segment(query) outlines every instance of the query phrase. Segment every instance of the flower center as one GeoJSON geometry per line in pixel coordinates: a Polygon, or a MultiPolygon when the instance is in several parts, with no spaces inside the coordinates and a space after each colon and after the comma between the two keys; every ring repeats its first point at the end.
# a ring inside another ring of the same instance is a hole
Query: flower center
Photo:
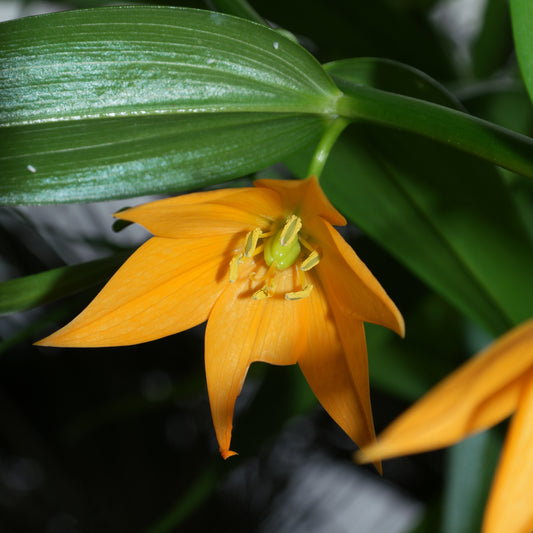
{"type": "Polygon", "coordinates": [[[265,275],[261,279],[257,280],[254,272],[249,277],[254,281],[264,281],[264,286],[254,293],[253,298],[258,300],[271,297],[275,293],[277,273],[295,265],[298,271],[300,288],[296,291],[285,293],[285,300],[296,300],[304,298],[310,295],[314,286],[306,281],[305,273],[315,267],[320,261],[319,253],[301,236],[302,222],[298,216],[292,214],[285,220],[283,225],[280,229],[263,232],[259,227],[248,233],[245,239],[243,252],[235,255],[230,262],[230,271],[229,275],[231,284],[237,280],[239,265],[263,252],[264,263],[269,267],[265,275]],[[310,252],[304,260],[299,262],[302,250],[302,246],[310,252]]]}
{"type": "Polygon", "coordinates": [[[299,233],[302,226],[301,219],[292,214],[286,221],[284,226],[280,230],[270,237],[264,243],[264,257],[265,261],[268,266],[275,265],[280,272],[291,266],[296,262],[301,250],[299,239],[299,233]]]}

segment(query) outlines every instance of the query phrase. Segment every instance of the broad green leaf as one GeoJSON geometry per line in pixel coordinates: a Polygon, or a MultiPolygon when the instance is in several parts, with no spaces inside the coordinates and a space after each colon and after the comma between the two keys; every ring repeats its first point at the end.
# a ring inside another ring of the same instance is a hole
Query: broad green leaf
{"type": "MultiPolygon", "coordinates": [[[[365,124],[358,124],[351,127],[333,150],[322,177],[323,187],[335,205],[357,225],[455,306],[496,336],[533,313],[533,276],[533,252],[531,242],[518,216],[509,192],[494,167],[460,152],[419,137],[365,124]]],[[[450,107],[455,101],[438,85],[413,69],[381,60],[348,60],[331,64],[327,68],[332,75],[338,74],[355,82],[375,85],[380,89],[409,91],[411,95],[441,103],[447,98],[450,107]]]]}
{"type": "Polygon", "coordinates": [[[317,138],[331,119],[339,91],[313,57],[301,47],[273,30],[245,20],[209,11],[159,7],[116,7],[64,12],[6,22],[0,26],[0,141],[2,145],[0,199],[5,204],[85,201],[158,192],[176,192],[235,177],[263,168],[317,138]]]}
{"type": "Polygon", "coordinates": [[[70,295],[92,286],[106,281],[127,257],[129,253],[120,253],[113,256],[77,265],[61,267],[54,269],[0,283],[0,316],[19,311],[24,311],[43,304],[51,302],[59,298],[70,295]]]}
{"type": "Polygon", "coordinates": [[[516,51],[522,75],[531,99],[533,100],[533,56],[532,52],[533,34],[533,3],[529,0],[510,0],[512,25],[516,51]]]}

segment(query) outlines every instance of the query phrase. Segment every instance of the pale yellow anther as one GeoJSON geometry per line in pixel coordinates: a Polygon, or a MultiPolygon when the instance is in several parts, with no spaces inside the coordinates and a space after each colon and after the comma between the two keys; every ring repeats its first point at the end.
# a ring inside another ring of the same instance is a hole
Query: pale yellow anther
{"type": "Polygon", "coordinates": [[[302,222],[300,218],[293,214],[286,220],[286,221],[281,232],[280,237],[280,242],[281,246],[287,246],[291,244],[298,236],[299,232],[302,227],[302,222]]]}
{"type": "Polygon", "coordinates": [[[256,300],[260,300],[271,297],[273,295],[272,294],[266,284],[263,288],[257,291],[253,294],[253,299],[256,300]]]}
{"type": "Polygon", "coordinates": [[[311,293],[313,289],[313,286],[314,285],[310,284],[305,286],[302,290],[294,292],[289,292],[285,294],[285,299],[290,301],[299,300],[308,297],[311,293]]]}
{"type": "Polygon", "coordinates": [[[319,254],[317,250],[313,250],[304,261],[303,260],[299,268],[303,271],[308,271],[315,267],[320,262],[320,258],[319,254]]]}
{"type": "Polygon", "coordinates": [[[252,258],[257,247],[258,240],[262,237],[262,232],[260,228],[255,228],[253,231],[248,233],[245,240],[244,251],[244,256],[248,258],[252,258]]]}
{"type": "Polygon", "coordinates": [[[238,268],[242,258],[243,257],[239,255],[235,255],[231,260],[230,262],[229,271],[229,277],[230,283],[232,283],[236,281],[238,276],[238,268]]]}

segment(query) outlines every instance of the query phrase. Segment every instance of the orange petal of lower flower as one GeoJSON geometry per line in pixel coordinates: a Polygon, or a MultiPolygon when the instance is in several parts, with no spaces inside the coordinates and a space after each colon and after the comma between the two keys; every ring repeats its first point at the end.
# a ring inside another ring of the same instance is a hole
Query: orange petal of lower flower
{"type": "Polygon", "coordinates": [[[236,399],[241,391],[249,365],[254,361],[262,361],[274,364],[285,365],[294,364],[302,350],[303,340],[300,334],[301,326],[299,310],[303,300],[290,302],[284,299],[283,293],[292,290],[292,274],[291,269],[278,274],[277,293],[274,297],[257,300],[252,299],[253,292],[259,287],[251,288],[244,268],[239,277],[245,281],[237,281],[228,287],[217,301],[208,321],[205,342],[205,359],[207,384],[213,421],[222,457],[228,457],[232,430],[233,413],[236,399]]]}
{"type": "Polygon", "coordinates": [[[229,237],[220,236],[192,241],[152,237],[130,257],[83,312],[63,328],[36,344],[48,346],[93,347],[130,345],[161,338],[187,329],[205,321],[216,299],[228,281],[227,274],[220,267],[228,265],[231,257],[228,253],[229,237]]]}
{"type": "Polygon", "coordinates": [[[387,327],[402,336],[405,332],[404,320],[397,307],[371,272],[337,231],[327,222],[317,218],[309,222],[310,231],[317,239],[322,250],[321,261],[316,269],[318,275],[325,288],[328,298],[332,307],[340,309],[347,314],[358,318],[363,321],[377,324],[387,327]]]}
{"type": "Polygon", "coordinates": [[[362,461],[420,452],[447,446],[477,432],[496,424],[510,415],[518,407],[523,375],[533,367],[533,320],[530,320],[500,338],[479,355],[470,360],[444,380],[396,420],[380,435],[377,443],[365,449],[365,457],[358,457],[362,461]]]}
{"type": "Polygon", "coordinates": [[[250,188],[226,189],[196,193],[156,201],[116,213],[114,217],[140,224],[156,236],[176,238],[200,238],[223,233],[232,233],[248,231],[257,227],[266,227],[273,218],[280,215],[281,202],[278,194],[273,191],[265,189],[250,188]]]}
{"type": "Polygon", "coordinates": [[[367,445],[375,440],[375,436],[370,404],[366,344],[363,322],[342,317],[338,319],[342,323],[336,324],[321,290],[315,287],[310,296],[304,300],[306,304],[306,330],[304,334],[307,343],[303,354],[298,363],[312,390],[326,411],[356,444],[360,446],[367,445]],[[343,343],[338,330],[342,330],[343,343]]]}
{"type": "Polygon", "coordinates": [[[483,528],[483,533],[498,533],[502,532],[523,533],[531,533],[533,529],[533,505],[532,501],[533,489],[533,371],[524,378],[518,409],[511,422],[487,506],[483,528]]]}

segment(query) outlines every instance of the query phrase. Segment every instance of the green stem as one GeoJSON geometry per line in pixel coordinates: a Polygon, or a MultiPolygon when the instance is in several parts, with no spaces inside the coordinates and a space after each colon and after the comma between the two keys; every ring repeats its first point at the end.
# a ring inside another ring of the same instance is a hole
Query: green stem
{"type": "Polygon", "coordinates": [[[337,117],[323,135],[314,153],[308,169],[307,176],[314,175],[319,180],[321,174],[331,150],[339,136],[345,128],[351,122],[347,118],[337,117]]]}
{"type": "Polygon", "coordinates": [[[337,111],[340,116],[353,121],[368,122],[418,134],[449,145],[520,174],[533,178],[533,139],[462,112],[425,101],[380,90],[337,80],[338,85],[345,94],[337,101],[337,111]]]}

